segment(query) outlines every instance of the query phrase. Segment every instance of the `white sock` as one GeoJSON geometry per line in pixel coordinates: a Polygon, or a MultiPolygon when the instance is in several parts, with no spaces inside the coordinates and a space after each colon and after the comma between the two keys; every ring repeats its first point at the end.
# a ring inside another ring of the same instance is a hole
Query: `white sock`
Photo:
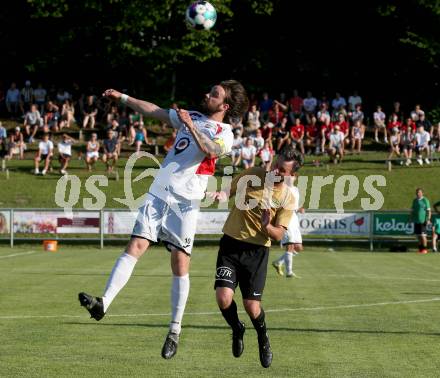
{"type": "Polygon", "coordinates": [[[138,260],[134,257],[124,252],[116,261],[108,281],[102,298],[103,302],[103,309],[105,313],[109,306],[121,289],[125,286],[129,279],[138,260]]]}
{"type": "Polygon", "coordinates": [[[293,253],[289,252],[286,252],[285,255],[286,273],[288,274],[292,274],[293,272],[293,253]]]}
{"type": "Polygon", "coordinates": [[[189,274],[182,276],[177,276],[173,275],[172,285],[171,292],[171,298],[172,316],[170,326],[170,331],[179,335],[181,331],[181,323],[183,316],[190,289],[190,285],[189,274]]]}
{"type": "Polygon", "coordinates": [[[285,253],[278,258],[278,259],[274,261],[277,264],[284,264],[285,262],[285,257],[287,252],[285,253]]]}

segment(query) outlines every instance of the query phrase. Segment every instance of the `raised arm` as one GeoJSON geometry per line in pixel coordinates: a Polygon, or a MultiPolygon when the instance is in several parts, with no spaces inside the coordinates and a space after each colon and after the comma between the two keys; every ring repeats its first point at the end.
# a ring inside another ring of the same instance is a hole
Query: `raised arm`
{"type": "Polygon", "coordinates": [[[112,100],[124,103],[129,107],[134,110],[148,117],[150,117],[166,123],[171,124],[170,118],[167,110],[163,109],[156,105],[152,103],[134,98],[121,93],[113,89],[108,89],[104,91],[103,96],[111,99],[112,100]]]}

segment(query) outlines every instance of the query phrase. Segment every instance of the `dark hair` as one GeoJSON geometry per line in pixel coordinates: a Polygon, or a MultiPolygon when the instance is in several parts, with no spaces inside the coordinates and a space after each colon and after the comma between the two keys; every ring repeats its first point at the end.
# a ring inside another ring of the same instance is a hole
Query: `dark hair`
{"type": "Polygon", "coordinates": [[[283,161],[288,162],[293,161],[294,163],[294,172],[296,172],[303,166],[304,162],[304,158],[302,154],[300,153],[290,145],[289,145],[282,149],[282,150],[279,156],[283,161]]]}
{"type": "Polygon", "coordinates": [[[235,80],[228,80],[220,82],[220,86],[224,89],[226,94],[225,96],[224,103],[228,104],[229,108],[224,116],[229,123],[231,118],[237,118],[242,119],[244,114],[249,108],[249,102],[247,94],[242,84],[235,80]]]}

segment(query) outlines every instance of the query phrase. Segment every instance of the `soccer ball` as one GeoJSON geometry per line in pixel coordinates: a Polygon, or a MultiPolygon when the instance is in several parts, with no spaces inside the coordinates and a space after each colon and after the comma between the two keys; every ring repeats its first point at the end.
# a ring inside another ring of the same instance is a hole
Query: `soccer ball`
{"type": "Polygon", "coordinates": [[[211,29],[214,25],[216,21],[217,17],[217,13],[214,7],[209,2],[205,1],[197,1],[188,6],[186,13],[186,19],[190,26],[197,29],[203,29],[207,30],[211,29]]]}

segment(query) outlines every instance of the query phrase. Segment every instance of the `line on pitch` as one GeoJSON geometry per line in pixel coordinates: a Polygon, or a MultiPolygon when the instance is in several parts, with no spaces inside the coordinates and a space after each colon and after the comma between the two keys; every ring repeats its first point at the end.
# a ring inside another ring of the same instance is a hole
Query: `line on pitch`
{"type": "Polygon", "coordinates": [[[333,277],[345,278],[374,279],[395,280],[406,280],[419,281],[436,282],[440,282],[440,279],[428,279],[424,278],[406,277],[385,277],[381,276],[365,275],[348,275],[328,274],[319,274],[320,276],[333,277]]]}
{"type": "Polygon", "coordinates": [[[19,253],[4,256],[0,256],[0,259],[5,258],[7,258],[19,256],[28,255],[36,253],[36,251],[27,251],[29,252],[19,253]]]}
{"type": "MultiPolygon", "coordinates": [[[[335,310],[340,309],[362,308],[392,305],[396,305],[433,302],[440,301],[440,297],[424,299],[388,302],[383,302],[360,304],[330,306],[308,307],[291,308],[271,309],[265,309],[265,312],[275,313],[282,312],[309,311],[335,310]]],[[[84,315],[12,315],[10,316],[0,316],[0,320],[17,319],[37,319],[60,318],[84,318],[84,315]]],[[[170,316],[170,313],[141,313],[137,314],[111,314],[105,316],[107,317],[135,317],[158,316],[170,316]]],[[[184,315],[219,315],[218,311],[213,312],[188,312],[184,315]]],[[[245,313],[245,311],[237,311],[240,313],[245,313]]]]}

